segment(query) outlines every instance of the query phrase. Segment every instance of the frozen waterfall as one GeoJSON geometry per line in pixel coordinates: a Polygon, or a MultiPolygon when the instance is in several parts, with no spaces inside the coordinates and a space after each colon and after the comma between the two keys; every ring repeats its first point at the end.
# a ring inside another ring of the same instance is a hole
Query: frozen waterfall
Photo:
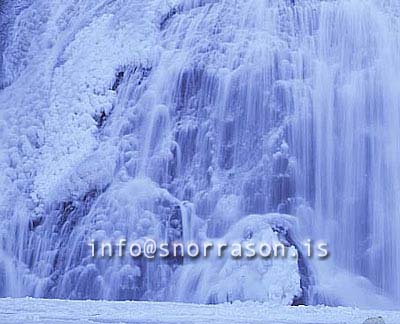
{"type": "Polygon", "coordinates": [[[145,0],[98,0],[94,1],[7,0],[0,3],[0,291],[0,296],[28,296],[65,299],[166,300],[214,303],[236,300],[256,300],[287,305],[295,301],[365,306],[400,302],[400,246],[395,239],[400,230],[400,7],[397,0],[145,0]],[[301,251],[300,240],[307,238],[328,242],[331,256],[329,260],[245,261],[199,260],[189,264],[178,258],[169,260],[93,259],[87,246],[88,239],[143,239],[199,241],[229,238],[241,240],[250,230],[252,237],[280,241],[285,234],[291,248],[301,251]]]}

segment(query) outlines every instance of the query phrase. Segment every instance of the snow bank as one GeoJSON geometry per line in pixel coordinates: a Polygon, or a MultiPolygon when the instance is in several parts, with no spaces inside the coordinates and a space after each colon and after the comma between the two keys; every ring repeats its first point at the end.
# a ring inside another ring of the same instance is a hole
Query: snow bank
{"type": "Polygon", "coordinates": [[[212,322],[218,324],[235,323],[239,324],[252,323],[275,324],[307,324],[311,323],[330,324],[361,324],[368,318],[382,316],[386,324],[397,324],[400,320],[400,313],[375,310],[364,311],[359,309],[340,307],[336,308],[322,307],[270,307],[266,304],[250,302],[207,306],[201,305],[170,303],[139,302],[69,301],[32,299],[0,299],[0,320],[6,324],[23,323],[58,324],[77,323],[81,324],[90,323],[139,323],[143,324],[150,323],[183,323],[203,324],[212,322]]]}

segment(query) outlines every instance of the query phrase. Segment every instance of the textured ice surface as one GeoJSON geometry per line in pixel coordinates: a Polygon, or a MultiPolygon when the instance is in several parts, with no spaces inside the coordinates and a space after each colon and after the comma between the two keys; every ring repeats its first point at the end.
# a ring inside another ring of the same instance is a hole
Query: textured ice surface
{"type": "MultiPolygon", "coordinates": [[[[327,240],[332,250],[332,262],[323,267],[316,263],[313,270],[318,277],[319,299],[332,304],[358,304],[361,296],[367,296],[362,304],[377,304],[379,293],[396,300],[400,299],[399,269],[400,251],[395,238],[400,227],[399,170],[400,143],[398,134],[400,94],[399,89],[400,58],[399,7],[397,1],[353,0],[344,1],[176,0],[108,0],[78,1],[22,0],[1,2],[0,8],[2,23],[0,50],[2,54],[0,104],[0,296],[174,300],[206,301],[216,290],[235,299],[256,299],[266,301],[269,289],[283,292],[276,300],[287,305],[300,289],[299,272],[293,260],[284,266],[278,262],[264,268],[205,262],[197,267],[213,274],[211,282],[198,275],[201,285],[194,290],[186,264],[139,263],[128,260],[108,262],[90,260],[85,243],[91,236],[113,238],[121,236],[204,240],[235,236],[247,215],[291,214],[298,218],[297,235],[327,240]],[[245,272],[244,284],[237,278],[245,272]]],[[[259,230],[272,239],[277,232],[266,226],[259,230]]]]}
{"type": "MultiPolygon", "coordinates": [[[[179,270],[174,289],[171,294],[173,299],[186,302],[217,303],[231,302],[237,300],[254,300],[262,302],[267,302],[271,305],[290,305],[295,296],[300,297],[302,293],[300,286],[300,278],[298,264],[297,252],[295,247],[291,246],[287,252],[288,258],[271,258],[267,260],[259,257],[248,259],[219,258],[215,255],[206,259],[186,262],[179,270]]],[[[241,244],[252,243],[256,246],[260,242],[268,243],[272,247],[282,242],[273,230],[278,218],[278,223],[283,224],[289,220],[284,220],[284,215],[251,215],[242,219],[230,229],[229,233],[219,240],[210,241],[216,246],[221,242],[239,243],[241,244]]]]}

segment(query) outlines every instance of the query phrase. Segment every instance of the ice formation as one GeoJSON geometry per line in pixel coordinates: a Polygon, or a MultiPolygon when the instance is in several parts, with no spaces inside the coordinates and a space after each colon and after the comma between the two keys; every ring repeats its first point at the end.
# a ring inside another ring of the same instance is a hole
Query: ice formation
{"type": "MultiPolygon", "coordinates": [[[[98,0],[94,1],[8,0],[0,2],[0,150],[0,296],[26,296],[64,298],[179,300],[196,302],[225,301],[224,297],[290,304],[302,288],[300,260],[256,266],[206,261],[200,264],[141,262],[129,260],[91,260],[86,244],[89,238],[143,237],[192,239],[219,239],[236,235],[246,219],[254,226],[269,213],[290,214],[296,219],[296,238],[311,237],[328,241],[332,256],[328,265],[312,264],[317,302],[330,300],[332,304],[355,303],[361,295],[384,296],[396,301],[400,300],[400,250],[395,237],[400,227],[399,170],[400,143],[398,134],[400,95],[400,6],[396,0],[353,0],[326,1],[273,0],[98,0]],[[349,290],[345,280],[338,282],[333,292],[331,278],[345,278],[362,288],[349,290]],[[207,280],[202,270],[213,277],[207,280]],[[354,298],[348,296],[360,290],[354,298]]],[[[261,233],[272,240],[278,239],[278,231],[262,221],[261,233]]]]}

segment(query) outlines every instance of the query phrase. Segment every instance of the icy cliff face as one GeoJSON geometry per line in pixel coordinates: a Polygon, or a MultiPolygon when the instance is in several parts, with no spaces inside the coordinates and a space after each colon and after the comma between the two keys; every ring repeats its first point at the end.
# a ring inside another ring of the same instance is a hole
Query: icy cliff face
{"type": "MultiPolygon", "coordinates": [[[[183,300],[201,302],[224,302],[228,298],[266,300],[274,278],[281,295],[272,301],[287,304],[305,290],[297,260],[288,260],[285,265],[273,261],[256,268],[241,264],[212,265],[206,262],[194,269],[178,260],[172,264],[140,262],[128,259],[108,261],[91,259],[86,243],[90,237],[115,239],[123,235],[131,239],[144,238],[198,240],[223,238],[251,229],[275,240],[279,235],[265,222],[261,230],[247,214],[290,213],[298,219],[297,233],[327,240],[331,247],[332,263],[350,273],[368,278],[368,286],[396,299],[400,297],[398,277],[400,250],[396,245],[395,234],[400,227],[398,190],[400,179],[396,162],[400,153],[398,132],[400,95],[397,77],[400,71],[398,2],[358,1],[177,1],[52,1],[34,1],[4,2],[1,8],[2,26],[0,49],[2,53],[0,104],[1,167],[0,176],[0,295],[32,295],[37,297],[183,300]]],[[[328,287],[326,271],[315,265],[322,286],[328,287]]],[[[330,293],[348,295],[344,288],[330,293]]]]}

